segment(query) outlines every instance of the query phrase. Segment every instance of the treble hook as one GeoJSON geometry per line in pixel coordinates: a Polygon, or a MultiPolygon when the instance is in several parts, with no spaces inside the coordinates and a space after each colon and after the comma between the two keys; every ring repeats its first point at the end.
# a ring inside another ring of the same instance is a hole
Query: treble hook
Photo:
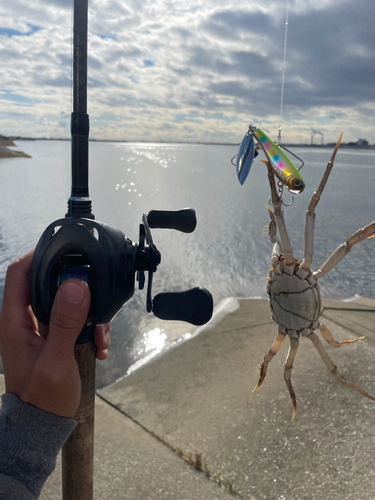
{"type": "MultiPolygon", "coordinates": [[[[283,186],[282,182],[279,181],[277,184],[279,188],[279,192],[277,194],[279,198],[281,204],[285,206],[283,207],[290,207],[294,202],[294,197],[292,194],[292,201],[289,203],[285,203],[283,199],[283,186]]],[[[275,205],[273,203],[271,198],[268,198],[268,202],[274,209],[275,207],[275,205]]]]}
{"type": "Polygon", "coordinates": [[[289,203],[285,203],[283,199],[283,188],[284,186],[282,182],[280,181],[278,181],[278,194],[280,201],[280,203],[286,207],[291,206],[294,202],[294,197],[292,194],[291,202],[289,203]]]}
{"type": "Polygon", "coordinates": [[[294,202],[294,197],[295,196],[291,195],[292,196],[291,201],[290,203],[285,203],[281,197],[280,199],[281,203],[286,207],[287,207],[291,206],[294,202]]]}

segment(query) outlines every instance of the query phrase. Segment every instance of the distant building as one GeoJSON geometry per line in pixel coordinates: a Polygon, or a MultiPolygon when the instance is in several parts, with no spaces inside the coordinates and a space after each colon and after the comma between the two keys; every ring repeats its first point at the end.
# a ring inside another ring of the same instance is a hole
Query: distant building
{"type": "Polygon", "coordinates": [[[368,141],[365,139],[358,139],[357,142],[350,142],[347,144],[348,146],[361,147],[368,147],[369,145],[368,141]]]}

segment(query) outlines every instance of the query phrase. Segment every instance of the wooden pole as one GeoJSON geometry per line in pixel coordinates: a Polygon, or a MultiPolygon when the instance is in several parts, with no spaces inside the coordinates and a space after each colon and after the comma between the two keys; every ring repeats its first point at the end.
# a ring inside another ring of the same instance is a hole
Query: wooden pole
{"type": "Polygon", "coordinates": [[[94,420],[95,398],[95,371],[96,349],[93,341],[80,344],[78,342],[75,347],[75,355],[79,370],[81,381],[81,399],[79,407],[74,418],[78,423],[76,428],[64,446],[62,452],[62,480],[63,500],[93,500],[93,470],[94,448],[94,420]]]}

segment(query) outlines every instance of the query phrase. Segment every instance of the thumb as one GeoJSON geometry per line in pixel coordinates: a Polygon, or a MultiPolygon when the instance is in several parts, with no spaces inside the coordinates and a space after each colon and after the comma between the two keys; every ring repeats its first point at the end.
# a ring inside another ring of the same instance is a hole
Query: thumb
{"type": "Polygon", "coordinates": [[[54,302],[52,307],[46,347],[50,352],[59,353],[59,356],[63,356],[67,353],[72,353],[77,338],[86,322],[89,310],[91,297],[90,290],[86,282],[77,279],[70,279],[63,282],[56,294],[54,302]]]}

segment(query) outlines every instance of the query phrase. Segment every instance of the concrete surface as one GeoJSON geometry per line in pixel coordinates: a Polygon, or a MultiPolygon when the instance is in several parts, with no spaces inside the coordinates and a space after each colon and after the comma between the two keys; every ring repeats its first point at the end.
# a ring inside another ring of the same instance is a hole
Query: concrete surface
{"type": "MultiPolygon", "coordinates": [[[[275,336],[276,326],[271,320],[267,300],[241,300],[239,309],[222,319],[216,326],[181,344],[121,381],[101,391],[96,404],[95,469],[95,499],[138,500],[219,500],[233,498],[252,500],[375,500],[375,480],[374,465],[375,429],[374,422],[375,402],[340,384],[329,374],[309,339],[302,338],[291,378],[297,397],[297,415],[293,422],[289,394],[283,379],[283,367],[288,347],[288,338],[270,365],[263,386],[255,392],[251,392],[258,379],[257,368],[275,336]]],[[[366,339],[341,349],[325,347],[344,376],[375,395],[375,338],[373,326],[375,317],[375,300],[360,299],[354,302],[323,301],[322,320],[338,340],[366,333],[366,339]]],[[[42,500],[61,498],[61,474],[59,465],[46,484],[41,496],[42,500]]]]}
{"type": "Polygon", "coordinates": [[[372,299],[360,297],[356,301],[348,302],[343,302],[327,300],[323,302],[324,309],[322,314],[323,318],[330,319],[347,330],[348,331],[360,336],[366,336],[366,339],[375,343],[375,329],[374,327],[375,313],[374,309],[375,305],[375,301],[372,299]]]}
{"type": "MultiPolygon", "coordinates": [[[[205,500],[230,500],[231,495],[190,465],[134,422],[97,397],[96,401],[95,446],[95,455],[94,498],[104,500],[205,500]]],[[[62,496],[61,479],[61,458],[59,455],[56,469],[47,481],[40,496],[40,500],[61,500],[62,496]]],[[[4,392],[4,379],[0,374],[0,395],[4,392]]]]}
{"type": "MultiPolygon", "coordinates": [[[[215,327],[186,342],[113,386],[101,391],[101,396],[165,443],[232,494],[242,499],[295,500],[333,500],[352,499],[373,500],[375,496],[374,454],[375,436],[375,402],[338,383],[327,371],[309,339],[301,339],[292,378],[297,397],[298,408],[295,420],[291,421],[291,403],[283,378],[283,366],[288,346],[288,340],[270,365],[265,381],[259,391],[251,392],[258,379],[256,369],[275,336],[276,326],[269,318],[268,302],[261,300],[245,300],[240,302],[240,309],[227,316],[215,327]]],[[[337,350],[327,345],[327,350],[345,376],[375,395],[375,346],[372,340],[365,340],[337,350]]],[[[361,318],[361,329],[371,332],[375,313],[375,301],[348,303],[329,302],[323,312],[323,320],[338,340],[354,336],[335,323],[353,325],[353,318],[361,318]],[[352,309],[347,316],[340,308],[352,309]]]]}

